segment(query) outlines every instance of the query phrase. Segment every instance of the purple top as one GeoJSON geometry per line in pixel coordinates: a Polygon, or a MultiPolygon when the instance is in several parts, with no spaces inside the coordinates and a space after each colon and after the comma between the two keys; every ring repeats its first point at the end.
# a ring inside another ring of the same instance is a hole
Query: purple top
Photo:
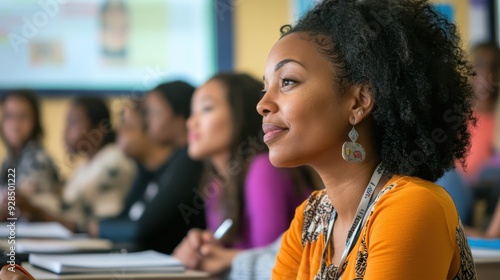
{"type": "MultiPolygon", "coordinates": [[[[276,168],[270,163],[268,153],[263,153],[258,155],[254,158],[249,166],[245,180],[244,193],[245,204],[243,222],[243,235],[240,241],[233,246],[234,248],[245,249],[264,246],[270,244],[278,238],[283,232],[287,230],[294,215],[296,208],[309,196],[310,192],[306,192],[302,195],[299,195],[292,177],[286,170],[276,168]]],[[[222,194],[220,185],[215,182],[211,185],[214,195],[208,198],[206,212],[207,226],[213,233],[223,221],[222,213],[218,208],[221,194],[222,194]]]]}
{"type": "Polygon", "coordinates": [[[487,167],[496,168],[500,168],[500,153],[497,153],[493,155],[487,163],[486,165],[487,167]]]}

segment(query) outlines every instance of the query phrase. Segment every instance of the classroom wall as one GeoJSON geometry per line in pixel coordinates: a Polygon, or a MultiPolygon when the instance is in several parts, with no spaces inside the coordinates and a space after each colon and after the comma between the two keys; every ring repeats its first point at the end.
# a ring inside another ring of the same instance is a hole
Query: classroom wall
{"type": "Polygon", "coordinates": [[[235,17],[235,32],[234,36],[235,40],[234,44],[235,48],[235,66],[236,70],[246,72],[259,79],[262,78],[264,67],[268,52],[280,36],[280,27],[290,23],[292,13],[291,0],[254,0],[250,1],[246,0],[236,0],[234,15],[235,17]]]}
{"type": "MultiPolygon", "coordinates": [[[[294,0],[234,0],[234,20],[235,70],[247,72],[259,79],[262,75],[268,51],[279,38],[279,28],[283,25],[291,22],[295,13],[293,6],[294,0]]],[[[57,163],[65,177],[70,174],[74,165],[67,156],[64,149],[63,135],[66,113],[69,106],[70,98],[43,98],[41,103],[42,107],[42,121],[45,131],[44,145],[57,163]]],[[[434,0],[440,3],[451,3],[454,7],[456,20],[465,42],[468,37],[467,19],[468,11],[468,0],[434,0]]],[[[111,98],[112,114],[116,117],[119,112],[120,104],[123,100],[119,98],[111,98]]],[[[0,159],[4,158],[6,154],[3,142],[0,146],[0,159]]]]}
{"type": "Polygon", "coordinates": [[[453,6],[455,21],[456,25],[457,25],[461,35],[463,44],[464,44],[464,48],[469,49],[470,46],[467,44],[469,36],[469,28],[468,24],[469,24],[468,16],[469,8],[469,4],[470,0],[433,0],[433,2],[446,4],[450,4],[453,6]]]}
{"type": "MultiPolygon", "coordinates": [[[[279,29],[282,25],[291,23],[296,12],[293,3],[299,0],[275,0],[271,1],[261,0],[235,0],[237,4],[235,6],[235,65],[237,70],[249,72],[257,78],[261,77],[268,52],[279,37],[279,29]]],[[[454,12],[454,16],[464,43],[466,44],[469,30],[468,25],[468,20],[469,0],[431,0],[437,3],[448,4],[452,5],[454,12]]]]}

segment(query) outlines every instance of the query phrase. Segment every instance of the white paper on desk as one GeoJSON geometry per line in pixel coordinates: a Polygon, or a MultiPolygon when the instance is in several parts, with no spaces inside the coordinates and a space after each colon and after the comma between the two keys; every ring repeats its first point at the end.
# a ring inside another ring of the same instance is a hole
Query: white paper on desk
{"type": "Polygon", "coordinates": [[[87,251],[112,250],[112,242],[108,240],[98,239],[74,239],[66,240],[44,239],[17,239],[16,242],[16,246],[17,252],[22,253],[59,253],[82,252],[87,251]]]}
{"type": "MultiPolygon", "coordinates": [[[[32,223],[26,222],[15,222],[15,238],[40,238],[63,239],[67,239],[72,237],[72,233],[70,231],[60,224],[55,222],[36,222],[32,223]]],[[[11,222],[5,223],[0,223],[0,237],[6,238],[6,237],[10,236],[10,231],[11,222]]]]}
{"type": "Polygon", "coordinates": [[[29,261],[32,265],[40,267],[59,274],[64,273],[95,273],[107,271],[150,272],[179,272],[184,271],[184,267],[181,262],[173,257],[153,251],[147,251],[124,254],[115,253],[95,254],[48,255],[46,254],[30,254],[29,261]]]}
{"type": "Polygon", "coordinates": [[[493,261],[498,262],[500,259],[500,250],[473,248],[475,247],[471,248],[472,255],[475,262],[486,262],[493,261]]]}

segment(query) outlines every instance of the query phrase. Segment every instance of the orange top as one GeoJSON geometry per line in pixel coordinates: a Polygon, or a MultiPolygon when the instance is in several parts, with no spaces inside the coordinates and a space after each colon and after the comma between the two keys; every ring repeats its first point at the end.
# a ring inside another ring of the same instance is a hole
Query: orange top
{"type": "MultiPolygon", "coordinates": [[[[428,181],[414,177],[394,176],[386,185],[375,199],[359,238],[347,257],[342,276],[342,280],[361,279],[429,280],[436,279],[477,279],[470,249],[455,207],[450,197],[443,188],[428,181]]],[[[333,207],[325,190],[321,190],[313,193],[307,201],[297,208],[295,216],[288,231],[284,234],[273,272],[273,279],[331,279],[337,267],[331,263],[330,255],[325,260],[325,272],[320,276],[321,259],[330,218],[333,211],[333,207]]]]}

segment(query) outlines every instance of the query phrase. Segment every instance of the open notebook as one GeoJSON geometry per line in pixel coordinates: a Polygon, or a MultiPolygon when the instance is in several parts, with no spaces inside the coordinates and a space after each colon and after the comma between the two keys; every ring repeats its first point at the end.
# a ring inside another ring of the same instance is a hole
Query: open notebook
{"type": "Polygon", "coordinates": [[[28,261],[33,265],[50,271],[58,274],[73,273],[91,273],[114,272],[139,272],[143,273],[152,272],[180,272],[184,271],[184,267],[180,261],[168,255],[149,250],[147,251],[123,254],[117,253],[93,254],[60,254],[56,255],[50,254],[31,254],[28,261]]]}

